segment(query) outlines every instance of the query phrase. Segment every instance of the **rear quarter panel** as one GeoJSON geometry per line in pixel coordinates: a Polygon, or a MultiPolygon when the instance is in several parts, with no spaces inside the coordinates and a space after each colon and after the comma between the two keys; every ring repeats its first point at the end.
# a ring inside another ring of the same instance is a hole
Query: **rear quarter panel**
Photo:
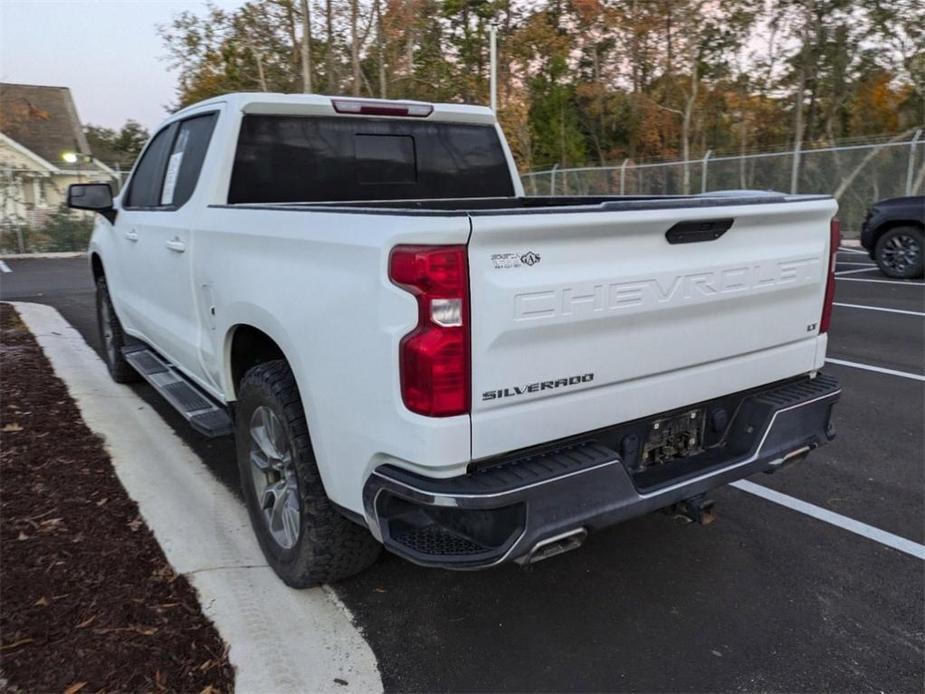
{"type": "Polygon", "coordinates": [[[433,476],[457,474],[471,458],[469,416],[434,419],[408,412],[401,400],[398,365],[398,342],[417,322],[417,301],[387,280],[388,255],[392,247],[400,243],[461,244],[468,240],[469,222],[467,216],[407,216],[210,207],[195,235],[197,300],[215,305],[214,325],[203,344],[203,360],[218,388],[228,400],[236,399],[229,365],[230,345],[236,325],[251,325],[270,335],[282,349],[293,370],[306,411],[312,441],[327,493],[336,503],[362,513],[361,490],[370,469],[389,460],[409,467],[422,466],[433,476]]]}

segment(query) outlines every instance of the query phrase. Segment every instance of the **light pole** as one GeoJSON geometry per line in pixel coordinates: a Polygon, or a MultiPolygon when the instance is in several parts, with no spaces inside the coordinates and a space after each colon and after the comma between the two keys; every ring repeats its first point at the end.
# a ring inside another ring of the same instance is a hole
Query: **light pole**
{"type": "Polygon", "coordinates": [[[490,48],[490,107],[493,112],[497,113],[497,24],[493,19],[489,26],[490,48]]]}

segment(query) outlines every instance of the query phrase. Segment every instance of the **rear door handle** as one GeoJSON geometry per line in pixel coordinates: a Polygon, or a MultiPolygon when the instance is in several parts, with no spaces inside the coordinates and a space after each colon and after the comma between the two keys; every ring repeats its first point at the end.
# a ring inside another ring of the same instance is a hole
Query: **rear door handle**
{"type": "Polygon", "coordinates": [[[125,238],[130,241],[137,242],[139,238],[138,232],[134,229],[125,232],[125,238]]]}
{"type": "Polygon", "coordinates": [[[166,247],[172,251],[176,252],[181,253],[185,251],[186,247],[185,243],[177,237],[175,237],[165,243],[166,247]]]}

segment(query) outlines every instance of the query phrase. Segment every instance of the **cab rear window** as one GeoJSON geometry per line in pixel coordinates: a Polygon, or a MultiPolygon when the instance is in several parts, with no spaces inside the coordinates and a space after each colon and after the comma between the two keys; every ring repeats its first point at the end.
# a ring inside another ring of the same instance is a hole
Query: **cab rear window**
{"type": "Polygon", "coordinates": [[[492,126],[375,118],[246,115],[243,119],[236,152],[228,198],[229,203],[358,201],[487,197],[505,197],[514,195],[512,180],[497,132],[492,126]]]}

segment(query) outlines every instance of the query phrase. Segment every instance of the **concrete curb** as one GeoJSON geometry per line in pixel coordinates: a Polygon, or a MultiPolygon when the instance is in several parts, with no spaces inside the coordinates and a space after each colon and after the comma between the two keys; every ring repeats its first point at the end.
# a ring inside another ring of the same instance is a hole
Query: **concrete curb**
{"type": "Polygon", "coordinates": [[[75,251],[73,252],[58,252],[36,253],[10,254],[0,254],[0,259],[6,260],[27,259],[50,259],[63,258],[86,257],[87,251],[75,251]]]}
{"type": "Polygon", "coordinates": [[[133,499],[176,571],[187,576],[198,592],[201,606],[230,647],[229,658],[236,668],[237,692],[309,692],[347,691],[382,692],[382,685],[375,656],[355,626],[346,607],[326,587],[300,591],[287,588],[268,567],[253,536],[244,505],[221,484],[151,408],[127,387],[112,382],[103,362],[54,308],[40,304],[12,302],[78,405],[89,428],[104,438],[120,481],[133,499]]]}

